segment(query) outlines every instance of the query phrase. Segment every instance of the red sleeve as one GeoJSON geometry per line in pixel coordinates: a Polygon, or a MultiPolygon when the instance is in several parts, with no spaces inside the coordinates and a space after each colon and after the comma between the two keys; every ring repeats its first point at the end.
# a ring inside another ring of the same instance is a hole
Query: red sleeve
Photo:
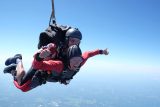
{"type": "Polygon", "coordinates": [[[82,55],[83,60],[84,60],[81,65],[82,67],[84,65],[88,58],[92,57],[96,55],[102,54],[102,50],[96,49],[98,50],[84,52],[82,55]]]}
{"type": "Polygon", "coordinates": [[[64,66],[62,61],[56,60],[51,60],[53,59],[49,60],[45,60],[41,59],[42,60],[38,59],[37,61],[37,54],[38,54],[37,52],[34,56],[34,61],[33,59],[32,66],[33,68],[38,70],[39,69],[46,71],[54,71],[59,73],[63,71],[64,66]]]}
{"type": "Polygon", "coordinates": [[[52,60],[42,61],[38,61],[34,59],[32,63],[32,66],[33,68],[38,70],[39,69],[46,71],[54,71],[58,73],[61,73],[63,70],[64,65],[63,65],[62,61],[56,60],[52,60]]]}

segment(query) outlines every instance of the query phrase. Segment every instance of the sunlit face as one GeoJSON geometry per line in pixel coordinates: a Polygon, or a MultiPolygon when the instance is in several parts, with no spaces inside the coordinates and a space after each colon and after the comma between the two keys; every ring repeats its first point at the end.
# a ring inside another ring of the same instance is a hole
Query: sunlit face
{"type": "Polygon", "coordinates": [[[82,57],[74,57],[70,59],[70,64],[69,69],[74,71],[79,67],[83,60],[82,57]]]}
{"type": "Polygon", "coordinates": [[[68,43],[68,45],[69,47],[73,45],[79,45],[80,43],[80,39],[76,38],[71,38],[70,36],[68,43]]]}

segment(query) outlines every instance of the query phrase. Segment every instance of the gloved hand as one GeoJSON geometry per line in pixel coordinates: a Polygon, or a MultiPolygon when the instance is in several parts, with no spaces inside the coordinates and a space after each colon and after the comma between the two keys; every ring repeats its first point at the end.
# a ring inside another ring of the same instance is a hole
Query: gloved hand
{"type": "Polygon", "coordinates": [[[40,58],[45,58],[51,55],[51,52],[47,49],[45,49],[41,51],[39,55],[40,58]]]}
{"type": "Polygon", "coordinates": [[[49,43],[47,46],[43,47],[41,51],[40,52],[39,57],[42,58],[46,58],[50,56],[53,58],[53,56],[54,58],[57,53],[56,46],[56,45],[52,43],[49,43]]]}
{"type": "Polygon", "coordinates": [[[108,49],[107,48],[103,50],[103,54],[108,55],[109,53],[108,49]]]}
{"type": "Polygon", "coordinates": [[[57,52],[56,47],[57,46],[53,43],[49,43],[47,46],[47,49],[52,53],[50,54],[55,54],[57,52]]]}

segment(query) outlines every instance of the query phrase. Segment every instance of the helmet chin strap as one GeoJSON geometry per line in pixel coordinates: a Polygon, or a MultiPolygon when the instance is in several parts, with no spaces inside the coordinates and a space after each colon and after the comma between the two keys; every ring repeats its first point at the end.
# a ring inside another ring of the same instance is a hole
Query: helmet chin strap
{"type": "Polygon", "coordinates": [[[71,69],[70,62],[69,60],[68,64],[67,68],[68,66],[68,69],[71,69]]]}
{"type": "Polygon", "coordinates": [[[71,68],[69,63],[68,68],[70,69],[71,68]]]}
{"type": "Polygon", "coordinates": [[[68,69],[72,71],[73,71],[75,70],[71,70],[71,67],[69,62],[68,67],[68,69]]]}

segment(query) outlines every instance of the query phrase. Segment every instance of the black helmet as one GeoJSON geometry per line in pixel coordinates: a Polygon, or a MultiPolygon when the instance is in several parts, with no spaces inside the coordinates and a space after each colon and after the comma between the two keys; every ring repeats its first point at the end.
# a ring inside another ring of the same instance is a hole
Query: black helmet
{"type": "Polygon", "coordinates": [[[70,28],[66,33],[66,38],[73,37],[73,38],[77,38],[81,40],[82,39],[82,35],[80,31],[76,28],[70,28]]]}
{"type": "Polygon", "coordinates": [[[69,47],[67,52],[67,56],[68,60],[72,58],[73,57],[81,57],[82,53],[80,48],[78,47],[80,46],[74,45],[73,45],[69,47]]]}

